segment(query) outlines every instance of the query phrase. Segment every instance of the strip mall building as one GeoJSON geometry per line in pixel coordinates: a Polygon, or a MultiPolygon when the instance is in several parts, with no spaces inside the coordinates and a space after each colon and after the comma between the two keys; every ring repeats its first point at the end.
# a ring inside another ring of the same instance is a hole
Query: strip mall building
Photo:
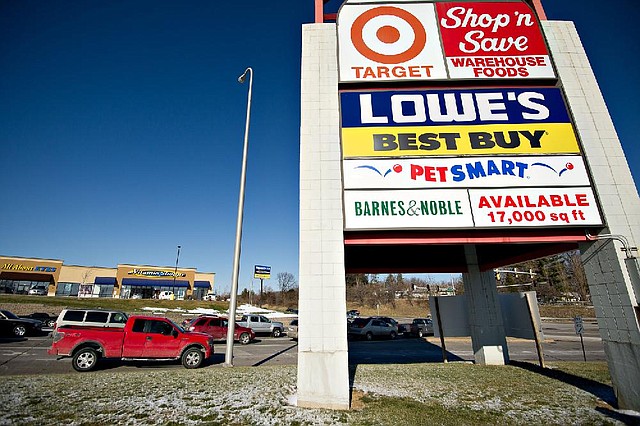
{"type": "Polygon", "coordinates": [[[201,300],[204,296],[213,291],[214,273],[199,272],[194,268],[180,268],[144,265],[120,264],[115,268],[88,266],[65,265],[62,260],[0,256],[0,293],[26,294],[31,288],[45,288],[49,296],[107,297],[126,298],[142,298],[146,299],[157,298],[162,291],[172,291],[176,299],[190,299],[201,300]]]}

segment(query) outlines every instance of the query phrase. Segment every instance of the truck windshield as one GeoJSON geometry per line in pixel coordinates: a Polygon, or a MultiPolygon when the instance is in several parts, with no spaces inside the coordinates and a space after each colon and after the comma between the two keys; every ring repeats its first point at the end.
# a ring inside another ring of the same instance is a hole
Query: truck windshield
{"type": "Polygon", "coordinates": [[[184,333],[186,332],[185,328],[177,324],[173,321],[169,319],[169,322],[177,329],[181,332],[184,333]]]}

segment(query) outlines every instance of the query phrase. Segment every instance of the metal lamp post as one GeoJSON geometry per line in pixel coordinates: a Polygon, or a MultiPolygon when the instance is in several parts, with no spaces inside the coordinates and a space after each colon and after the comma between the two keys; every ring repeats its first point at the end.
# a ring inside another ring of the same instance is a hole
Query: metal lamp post
{"type": "Polygon", "coordinates": [[[244,199],[246,174],[248,147],[248,134],[249,130],[252,88],[253,70],[249,66],[237,80],[243,84],[248,73],[249,75],[249,84],[247,106],[242,165],[240,183],[236,231],[233,268],[232,273],[232,280],[226,346],[225,360],[224,365],[228,367],[233,367],[233,351],[235,324],[240,258],[244,199]]]}
{"type": "Polygon", "coordinates": [[[177,247],[177,255],[175,268],[174,272],[173,283],[173,289],[175,292],[175,288],[177,273],[179,258],[181,246],[179,244],[177,247]]]}

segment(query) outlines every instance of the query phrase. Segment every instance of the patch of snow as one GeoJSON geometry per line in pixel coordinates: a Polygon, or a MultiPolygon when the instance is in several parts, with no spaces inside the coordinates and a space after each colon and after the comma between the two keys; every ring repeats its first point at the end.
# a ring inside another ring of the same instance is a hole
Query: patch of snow
{"type": "Polygon", "coordinates": [[[189,310],[188,309],[188,314],[205,315],[219,315],[220,311],[214,309],[206,308],[197,308],[189,310]]]}
{"type": "Polygon", "coordinates": [[[293,314],[285,313],[273,310],[270,310],[258,307],[248,304],[244,304],[237,307],[237,311],[238,315],[253,314],[259,314],[271,319],[274,318],[297,318],[298,316],[297,314],[293,314]]]}

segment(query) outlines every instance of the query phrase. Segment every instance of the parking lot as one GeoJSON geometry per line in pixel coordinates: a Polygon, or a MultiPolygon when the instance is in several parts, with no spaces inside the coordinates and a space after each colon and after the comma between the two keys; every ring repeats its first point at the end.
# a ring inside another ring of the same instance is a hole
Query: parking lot
{"type": "MultiPolygon", "coordinates": [[[[400,337],[395,340],[349,341],[349,364],[379,364],[434,363],[442,362],[442,351],[439,338],[429,336],[425,338],[408,338],[400,337]]],[[[57,374],[74,372],[70,358],[59,359],[46,353],[51,344],[51,339],[46,328],[42,335],[23,338],[0,338],[0,375],[33,374],[57,374]]],[[[298,347],[297,342],[284,336],[279,338],[267,337],[260,337],[249,345],[234,344],[234,359],[232,363],[236,366],[295,365],[297,361],[298,347]]],[[[579,337],[575,334],[572,322],[565,322],[543,322],[543,330],[546,338],[543,344],[544,356],[547,361],[580,361],[584,359],[579,337]]],[[[603,347],[595,323],[585,323],[584,345],[587,361],[605,360],[603,347]]],[[[122,362],[111,361],[103,362],[99,370],[137,370],[142,368],[157,369],[183,368],[179,362],[122,362]]],[[[470,338],[449,338],[445,340],[448,361],[473,361],[473,353],[470,338]]],[[[510,356],[512,360],[537,362],[538,358],[534,342],[520,339],[508,339],[510,356]]],[[[219,368],[223,364],[226,347],[224,341],[216,342],[214,354],[204,368],[219,368]]]]}

